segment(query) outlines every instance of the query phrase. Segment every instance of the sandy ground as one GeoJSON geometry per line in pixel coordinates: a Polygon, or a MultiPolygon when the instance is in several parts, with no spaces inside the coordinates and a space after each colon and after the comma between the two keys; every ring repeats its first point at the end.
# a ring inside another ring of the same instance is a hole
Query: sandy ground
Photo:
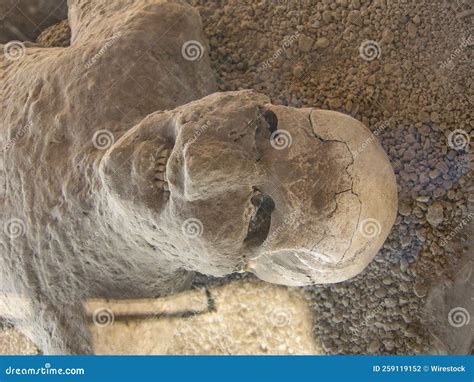
{"type": "MultiPolygon", "coordinates": [[[[213,287],[207,292],[203,289],[192,290],[169,298],[156,300],[112,301],[93,300],[88,302],[87,310],[91,318],[90,328],[93,336],[95,354],[322,354],[322,349],[312,334],[312,317],[304,294],[301,290],[284,288],[256,281],[237,281],[226,285],[213,287]]],[[[23,336],[12,328],[0,330],[0,354],[37,354],[36,348],[23,336]]]]}

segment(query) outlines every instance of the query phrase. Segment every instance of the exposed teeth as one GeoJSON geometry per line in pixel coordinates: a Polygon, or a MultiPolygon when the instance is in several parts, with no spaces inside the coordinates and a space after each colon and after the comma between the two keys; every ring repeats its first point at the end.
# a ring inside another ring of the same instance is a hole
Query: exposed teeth
{"type": "Polygon", "coordinates": [[[156,184],[159,189],[163,190],[163,198],[167,201],[169,198],[169,187],[168,180],[166,172],[166,165],[169,159],[171,151],[170,149],[164,149],[159,152],[158,158],[156,162],[156,171],[155,176],[156,184]]]}
{"type": "Polygon", "coordinates": [[[165,179],[164,172],[157,172],[155,175],[155,179],[159,180],[160,181],[165,181],[165,179]]]}
{"type": "Polygon", "coordinates": [[[161,157],[155,162],[160,165],[165,165],[167,162],[168,158],[166,157],[161,157]]]}
{"type": "Polygon", "coordinates": [[[160,152],[159,157],[164,158],[166,158],[167,161],[170,155],[171,151],[170,149],[169,149],[165,149],[160,152]]]}

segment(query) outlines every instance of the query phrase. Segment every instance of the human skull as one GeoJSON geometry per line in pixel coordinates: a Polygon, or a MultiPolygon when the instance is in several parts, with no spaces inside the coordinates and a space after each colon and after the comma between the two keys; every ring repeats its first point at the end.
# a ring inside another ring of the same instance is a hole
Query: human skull
{"type": "Polygon", "coordinates": [[[348,116],[337,112],[307,108],[300,109],[272,105],[267,97],[252,91],[239,91],[213,94],[170,111],[154,113],[132,129],[111,147],[102,161],[101,172],[107,191],[107,200],[128,220],[140,227],[155,227],[143,234],[183,268],[215,276],[223,276],[233,272],[250,271],[265,281],[293,286],[344,281],[360,273],[377,253],[390,231],[396,217],[397,197],[395,177],[388,158],[374,136],[363,124],[348,116]]]}

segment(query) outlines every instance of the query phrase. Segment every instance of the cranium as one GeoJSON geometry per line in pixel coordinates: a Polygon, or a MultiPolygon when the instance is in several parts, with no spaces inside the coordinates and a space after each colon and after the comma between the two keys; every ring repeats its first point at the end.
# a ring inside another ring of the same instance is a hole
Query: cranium
{"type": "Polygon", "coordinates": [[[273,106],[265,96],[251,91],[217,93],[205,48],[199,14],[183,2],[144,0],[139,2],[128,0],[70,0],[69,18],[72,34],[71,46],[65,49],[29,47],[15,55],[0,54],[0,77],[2,81],[0,142],[3,152],[0,163],[3,233],[1,237],[0,288],[25,295],[33,308],[19,327],[46,353],[86,353],[92,351],[81,302],[88,297],[153,297],[172,293],[188,285],[194,271],[216,276],[248,270],[264,280],[289,286],[342,281],[362,271],[383,243],[395,219],[397,198],[394,176],[387,157],[367,128],[348,116],[329,111],[273,106]]]}
{"type": "Polygon", "coordinates": [[[269,282],[295,286],[343,281],[361,272],[381,247],[395,219],[397,207],[395,179],[387,156],[367,128],[353,118],[331,111],[273,106],[267,97],[251,91],[225,93],[216,93],[168,112],[153,114],[132,129],[109,149],[102,162],[101,172],[108,191],[104,199],[113,203],[113,210],[121,211],[125,220],[138,216],[137,226],[144,217],[158,229],[147,233],[153,245],[161,248],[175,246],[172,256],[179,257],[183,268],[217,276],[246,270],[269,282]],[[122,166],[124,156],[134,158],[122,166]],[[164,174],[155,176],[157,169],[164,174]],[[125,184],[122,179],[132,180],[125,184]]]}

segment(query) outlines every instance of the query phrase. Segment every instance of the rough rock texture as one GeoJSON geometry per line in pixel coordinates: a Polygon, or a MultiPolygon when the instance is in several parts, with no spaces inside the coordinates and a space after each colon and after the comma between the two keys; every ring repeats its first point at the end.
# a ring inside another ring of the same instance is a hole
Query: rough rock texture
{"type": "MultiPolygon", "coordinates": [[[[127,1],[117,2],[97,1],[87,8],[83,1],[71,1],[69,11],[73,47],[65,49],[28,48],[22,58],[12,60],[1,46],[0,63],[2,129],[0,139],[3,152],[0,165],[2,183],[0,188],[2,231],[2,255],[0,262],[2,288],[24,294],[35,306],[27,326],[21,328],[34,338],[39,347],[46,353],[91,352],[80,300],[89,294],[112,295],[128,298],[137,295],[158,295],[168,293],[185,284],[189,276],[180,266],[160,256],[143,231],[147,227],[152,233],[155,228],[147,216],[130,215],[114,218],[109,215],[120,211],[118,206],[111,211],[106,202],[108,198],[98,169],[108,147],[150,112],[172,108],[208,94],[214,90],[213,76],[206,56],[197,62],[185,60],[181,53],[183,42],[193,39],[203,41],[201,22],[197,11],[183,4],[149,1],[134,5],[127,1]],[[104,10],[113,11],[112,23],[103,23],[100,16],[104,10]],[[176,66],[175,58],[183,61],[176,66]],[[139,252],[139,257],[128,256],[139,252]]],[[[166,152],[154,147],[157,157],[166,152]]]]}
{"type": "Polygon", "coordinates": [[[34,41],[41,32],[48,27],[67,17],[67,0],[0,0],[0,43],[5,43],[12,40],[27,41],[34,41]]]}
{"type": "Polygon", "coordinates": [[[16,330],[12,328],[0,328],[0,355],[36,355],[38,352],[34,344],[16,330]]]}
{"type": "Polygon", "coordinates": [[[469,354],[474,351],[473,347],[474,341],[474,320],[470,312],[474,311],[474,299],[472,295],[474,288],[474,251],[471,251],[469,257],[457,268],[452,280],[447,280],[442,283],[433,286],[427,298],[426,316],[429,317],[432,324],[432,332],[438,352],[444,354],[469,354]]]}
{"type": "Polygon", "coordinates": [[[69,25],[69,21],[67,19],[53,25],[45,30],[39,35],[37,39],[37,43],[44,47],[66,47],[70,45],[71,33],[69,25]]]}
{"type": "Polygon", "coordinates": [[[197,57],[183,49],[191,39],[198,50],[205,48],[198,14],[182,2],[148,1],[86,2],[70,1],[71,48],[65,49],[28,48],[20,59],[13,59],[4,51],[1,63],[3,125],[1,143],[5,148],[1,168],[5,182],[2,191],[4,234],[0,243],[7,254],[2,260],[2,286],[30,298],[33,312],[22,329],[34,338],[44,352],[91,352],[90,342],[80,302],[87,297],[110,296],[125,298],[168,294],[186,286],[193,271],[219,276],[247,269],[266,281],[291,285],[303,285],[341,281],[360,273],[376,254],[394,223],[397,202],[394,178],[389,161],[371,133],[360,122],[338,113],[270,105],[268,98],[251,91],[216,94],[200,99],[214,90],[213,76],[202,50],[197,57]],[[296,213],[298,235],[290,234],[286,218],[296,213]],[[103,23],[100,14],[109,11],[109,23],[103,23]],[[370,175],[366,171],[368,162],[373,162],[370,175]],[[200,100],[176,108],[194,99],[200,100]]]}
{"type": "MultiPolygon", "coordinates": [[[[312,333],[312,317],[304,291],[300,288],[290,288],[278,286],[256,280],[237,280],[223,285],[214,285],[210,289],[198,288],[158,299],[108,301],[97,299],[85,302],[93,342],[93,349],[96,354],[167,354],[171,355],[182,354],[321,354],[322,350],[319,342],[314,340],[312,333]]],[[[2,329],[0,325],[0,354],[38,354],[37,350],[33,344],[11,328],[2,329]]]]}
{"type": "Polygon", "coordinates": [[[177,325],[175,334],[172,342],[167,350],[167,354],[308,354],[322,354],[320,342],[312,337],[312,317],[304,291],[300,288],[285,288],[267,283],[251,281],[240,281],[217,287],[210,291],[215,300],[216,312],[207,314],[193,316],[177,325]]]}
{"type": "MultiPolygon", "coordinates": [[[[311,331],[312,319],[310,311],[301,289],[286,288],[255,281],[241,281],[214,287],[209,291],[212,301],[212,307],[202,306],[206,301],[204,292],[190,291],[161,300],[165,312],[163,316],[144,320],[134,319],[120,320],[116,313],[114,323],[107,325],[91,325],[94,342],[94,349],[97,354],[259,354],[321,354],[320,345],[314,341],[311,331]],[[174,311],[188,311],[191,307],[198,313],[183,317],[171,314],[174,311]],[[270,299],[273,304],[267,304],[270,299]],[[177,301],[179,297],[183,302],[177,301]]],[[[103,308],[111,305],[102,303],[98,306],[103,308]]],[[[115,312],[114,306],[110,309],[115,312]]]]}

